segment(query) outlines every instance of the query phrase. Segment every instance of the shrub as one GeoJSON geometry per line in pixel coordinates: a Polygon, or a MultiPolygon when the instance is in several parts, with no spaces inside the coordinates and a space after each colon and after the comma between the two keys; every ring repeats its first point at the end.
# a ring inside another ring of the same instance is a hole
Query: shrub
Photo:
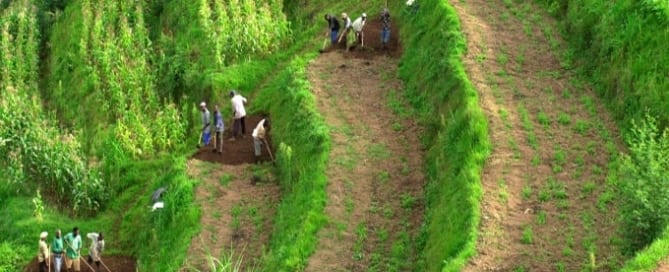
{"type": "Polygon", "coordinates": [[[624,234],[629,250],[636,251],[646,246],[661,234],[669,221],[669,210],[665,209],[669,206],[669,129],[659,130],[657,119],[647,115],[644,121],[632,123],[631,132],[627,140],[630,154],[622,154],[621,158],[622,162],[619,168],[619,176],[624,234]]]}

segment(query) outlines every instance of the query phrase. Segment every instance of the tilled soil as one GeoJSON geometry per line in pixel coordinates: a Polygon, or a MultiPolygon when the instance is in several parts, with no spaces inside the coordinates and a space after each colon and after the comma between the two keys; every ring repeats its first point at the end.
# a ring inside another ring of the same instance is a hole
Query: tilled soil
{"type": "MultiPolygon", "coordinates": [[[[212,268],[208,258],[213,258],[218,260],[231,259],[233,263],[238,262],[243,270],[252,269],[257,266],[272,230],[272,220],[274,216],[276,204],[280,198],[280,190],[273,175],[270,157],[264,145],[261,158],[261,165],[255,165],[254,149],[251,134],[256,125],[262,118],[258,116],[247,116],[245,137],[234,141],[229,141],[232,123],[226,125],[222,154],[214,152],[213,143],[206,147],[200,148],[188,163],[188,173],[191,177],[201,180],[196,189],[195,202],[202,207],[202,215],[200,221],[200,233],[192,239],[186,261],[181,271],[213,271],[222,267],[212,268]]],[[[268,136],[268,142],[271,147],[271,129],[268,136]]]]}
{"type": "Polygon", "coordinates": [[[381,27],[371,22],[365,27],[371,50],[357,50],[348,53],[340,49],[322,54],[309,65],[308,74],[317,102],[318,109],[331,129],[332,145],[327,173],[328,181],[327,189],[328,201],[325,210],[329,222],[319,233],[319,243],[307,266],[305,271],[407,271],[412,270],[416,256],[412,242],[420,228],[424,206],[422,198],[424,182],[422,163],[423,153],[418,137],[422,130],[411,117],[398,117],[388,106],[391,93],[401,98],[402,83],[395,78],[398,61],[391,57],[399,51],[399,45],[394,37],[390,54],[384,54],[375,47],[381,47],[377,32],[372,31],[381,27]],[[405,251],[392,252],[400,247],[405,251]]]}
{"type": "MultiPolygon", "coordinates": [[[[136,260],[132,258],[124,256],[102,256],[102,260],[107,267],[113,272],[136,272],[136,260]]],[[[39,264],[37,261],[37,257],[25,268],[24,272],[39,272],[39,264]]],[[[97,272],[96,270],[92,270],[85,263],[83,259],[80,261],[81,272],[97,272]]],[[[100,271],[107,271],[101,264],[100,271]]],[[[90,263],[93,269],[97,269],[94,263],[90,263]]],[[[61,271],[66,271],[64,262],[61,271]]],[[[51,267],[51,271],[53,271],[54,267],[51,267]]]]}
{"type": "Polygon", "coordinates": [[[614,147],[619,143],[615,126],[594,93],[571,76],[555,53],[562,45],[549,15],[537,11],[541,8],[517,1],[451,0],[460,18],[467,41],[467,53],[464,60],[468,75],[480,95],[480,104],[488,118],[490,135],[493,150],[482,173],[483,196],[481,208],[481,224],[476,255],[462,271],[579,271],[596,266],[597,271],[614,271],[620,260],[620,251],[613,242],[616,238],[615,205],[601,201],[606,195],[606,169],[610,157],[609,140],[614,147]]]}
{"type": "MultiPolygon", "coordinates": [[[[243,138],[239,138],[233,141],[229,141],[232,135],[232,124],[231,120],[226,120],[226,125],[223,138],[223,149],[222,153],[213,152],[214,148],[213,138],[208,146],[200,147],[196,153],[191,158],[209,162],[231,165],[238,165],[248,163],[255,163],[254,148],[253,138],[251,135],[255,127],[262,118],[261,116],[246,116],[246,132],[243,138]]],[[[264,146],[260,158],[261,161],[271,161],[270,155],[264,146]]],[[[272,149],[271,134],[271,130],[267,137],[268,143],[272,149]]],[[[214,132],[211,136],[214,137],[214,132]]]]}

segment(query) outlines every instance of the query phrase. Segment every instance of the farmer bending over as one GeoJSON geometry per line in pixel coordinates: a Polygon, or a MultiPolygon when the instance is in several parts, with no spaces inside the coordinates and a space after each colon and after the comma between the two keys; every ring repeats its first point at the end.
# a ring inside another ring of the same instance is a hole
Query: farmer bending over
{"type": "Polygon", "coordinates": [[[363,48],[364,46],[364,36],[363,29],[365,25],[367,16],[366,13],[362,13],[362,16],[357,18],[352,24],[352,27],[355,32],[355,34],[356,44],[360,43],[363,48]]]}
{"type": "Polygon", "coordinates": [[[342,13],[341,16],[342,16],[342,20],[344,24],[344,29],[339,36],[338,43],[340,43],[343,37],[347,35],[350,31],[350,29],[352,25],[351,21],[347,14],[348,13],[342,13]]]}
{"type": "Polygon", "coordinates": [[[231,101],[233,112],[234,117],[233,128],[233,137],[229,140],[234,141],[239,134],[243,139],[245,132],[245,119],[246,113],[244,104],[247,102],[247,99],[242,96],[232,89],[230,92],[231,101]]]}
{"type": "Polygon", "coordinates": [[[338,19],[334,16],[329,14],[325,14],[325,19],[328,23],[328,27],[330,31],[330,35],[331,43],[333,44],[337,43],[337,39],[340,27],[340,25],[338,19]]]}
{"type": "Polygon", "coordinates": [[[94,233],[89,233],[88,232],[87,237],[92,240],[92,241],[88,257],[88,262],[91,263],[91,262],[95,262],[98,272],[100,269],[100,255],[104,249],[105,242],[104,239],[103,233],[98,233],[92,232],[94,233]]]}
{"type": "Polygon", "coordinates": [[[267,118],[263,118],[257,125],[253,131],[252,135],[253,137],[254,144],[255,164],[259,163],[260,156],[262,152],[262,145],[267,143],[266,142],[266,133],[269,127],[269,122],[267,118]]]}

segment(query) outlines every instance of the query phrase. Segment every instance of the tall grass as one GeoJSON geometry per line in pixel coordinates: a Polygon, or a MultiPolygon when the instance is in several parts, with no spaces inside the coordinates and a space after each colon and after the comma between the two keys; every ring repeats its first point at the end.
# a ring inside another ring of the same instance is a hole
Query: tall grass
{"type": "Polygon", "coordinates": [[[325,174],[325,170],[331,143],[328,129],[315,107],[315,101],[306,77],[306,63],[315,55],[308,55],[294,58],[287,67],[256,98],[264,104],[260,107],[272,115],[272,133],[274,141],[278,146],[277,159],[282,189],[282,200],[278,207],[274,223],[274,229],[268,252],[263,264],[263,269],[267,271],[295,271],[305,268],[307,259],[315,249],[317,242],[316,233],[325,223],[323,212],[326,200],[325,187],[327,182],[325,174]]]}
{"type": "Polygon", "coordinates": [[[428,183],[426,187],[426,205],[425,225],[422,235],[422,249],[424,257],[424,267],[417,270],[434,271],[459,271],[471,256],[475,254],[477,234],[480,217],[481,181],[481,171],[490,150],[486,120],[478,105],[478,96],[467,77],[463,67],[462,58],[466,48],[465,42],[460,29],[460,23],[454,9],[442,0],[420,0],[420,7],[417,13],[406,12],[404,16],[402,34],[405,49],[400,66],[400,75],[406,82],[407,98],[419,112],[419,118],[427,129],[422,141],[427,148],[426,164],[428,183]]]}
{"type": "Polygon", "coordinates": [[[0,22],[0,165],[3,182],[0,192],[0,202],[12,195],[26,195],[41,187],[48,199],[72,210],[74,214],[94,211],[103,203],[107,196],[103,186],[96,172],[90,170],[78,143],[72,135],[59,130],[54,119],[42,110],[38,85],[38,64],[39,34],[37,24],[37,7],[29,1],[15,1],[2,11],[0,22]]]}

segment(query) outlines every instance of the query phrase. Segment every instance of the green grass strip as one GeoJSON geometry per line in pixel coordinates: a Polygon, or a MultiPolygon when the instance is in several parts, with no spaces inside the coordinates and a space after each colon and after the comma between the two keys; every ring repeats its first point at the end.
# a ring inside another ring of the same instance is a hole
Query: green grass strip
{"type": "Polygon", "coordinates": [[[426,164],[428,183],[426,190],[427,202],[425,224],[422,238],[425,271],[459,271],[475,253],[478,228],[480,219],[481,183],[481,174],[484,163],[490,152],[490,146],[486,119],[478,104],[478,95],[466,75],[462,59],[466,49],[466,45],[455,10],[443,0],[423,0],[415,13],[409,9],[404,11],[402,36],[405,48],[400,69],[400,76],[406,81],[407,98],[418,111],[422,122],[426,129],[423,141],[427,148],[426,164]]]}

